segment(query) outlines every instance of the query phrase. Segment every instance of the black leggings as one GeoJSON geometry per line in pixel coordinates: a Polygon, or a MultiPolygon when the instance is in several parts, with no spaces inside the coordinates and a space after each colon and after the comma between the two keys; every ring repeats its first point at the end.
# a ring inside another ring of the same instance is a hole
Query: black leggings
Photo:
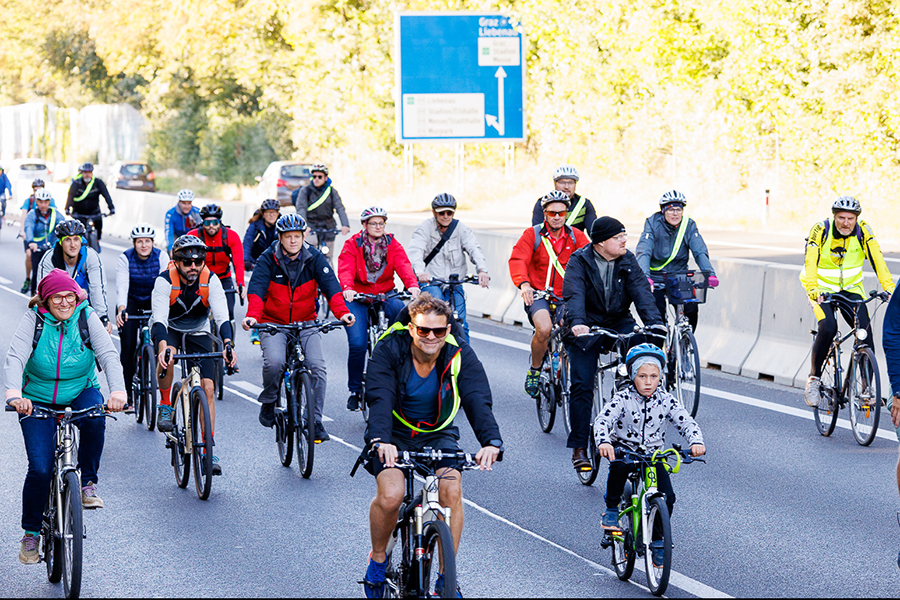
{"type": "MultiPolygon", "coordinates": [[[[132,387],[132,383],[135,372],[136,366],[134,358],[137,346],[138,334],[144,322],[136,320],[127,320],[119,330],[121,350],[120,355],[120,360],[122,365],[126,388],[130,398],[132,387]]],[[[127,306],[125,312],[131,315],[138,315],[150,311],[149,305],[144,308],[140,308],[132,306],[127,306]]]]}
{"type": "MultiPolygon", "coordinates": [[[[607,491],[605,496],[607,508],[618,508],[628,475],[639,467],[636,463],[622,460],[615,460],[610,463],[607,485],[607,491]]],[[[676,499],[670,476],[663,465],[656,465],[657,479],[657,489],[665,495],[666,503],[670,517],[672,515],[676,499]]],[[[653,533],[653,539],[661,539],[663,533],[655,527],[653,533]]]]}
{"type": "MultiPolygon", "coordinates": [[[[837,323],[834,304],[821,304],[820,307],[826,316],[818,322],[818,328],[811,353],[811,374],[817,377],[821,377],[822,367],[832,342],[837,332],[837,323]]],[[[869,315],[866,305],[860,305],[858,311],[859,328],[866,331],[868,337],[860,344],[873,349],[873,338],[869,315]]],[[[853,326],[853,313],[851,308],[843,304],[837,304],[844,319],[849,325],[853,326]]],[[[847,294],[839,294],[843,297],[859,299],[857,295],[847,294]]]]}
{"type": "MultiPolygon", "coordinates": [[[[684,305],[684,313],[693,331],[695,331],[698,321],[699,303],[688,303],[684,305]]],[[[666,314],[667,306],[665,290],[655,288],[653,292],[654,298],[661,317],[665,322],[667,319],[666,314]]]]}

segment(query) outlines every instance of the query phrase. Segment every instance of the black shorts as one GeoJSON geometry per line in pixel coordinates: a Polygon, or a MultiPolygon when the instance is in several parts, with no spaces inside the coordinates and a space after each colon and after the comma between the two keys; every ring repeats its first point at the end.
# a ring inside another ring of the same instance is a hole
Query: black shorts
{"type": "MultiPolygon", "coordinates": [[[[169,347],[177,348],[180,353],[190,354],[195,353],[209,353],[214,351],[214,344],[213,339],[209,333],[188,334],[184,339],[185,348],[182,348],[182,333],[172,330],[168,330],[165,341],[169,347]]],[[[187,366],[188,370],[195,364],[199,364],[201,378],[206,379],[214,379],[215,375],[215,359],[210,359],[189,360],[187,366]]],[[[154,337],[153,342],[158,354],[160,340],[154,337]]]]}
{"type": "MultiPolygon", "coordinates": [[[[458,436],[450,432],[441,431],[436,433],[417,435],[414,441],[393,436],[390,442],[397,447],[399,452],[408,451],[420,451],[427,446],[434,449],[459,452],[458,436]]],[[[365,465],[365,469],[376,478],[386,468],[377,455],[365,465]]],[[[436,469],[452,467],[458,464],[458,459],[452,458],[450,459],[443,459],[437,463],[436,469]]]]}
{"type": "Polygon", "coordinates": [[[534,300],[531,306],[525,306],[525,310],[531,324],[534,325],[533,316],[538,310],[546,310],[552,317],[553,313],[551,310],[550,304],[548,300],[542,298],[534,300]]]}

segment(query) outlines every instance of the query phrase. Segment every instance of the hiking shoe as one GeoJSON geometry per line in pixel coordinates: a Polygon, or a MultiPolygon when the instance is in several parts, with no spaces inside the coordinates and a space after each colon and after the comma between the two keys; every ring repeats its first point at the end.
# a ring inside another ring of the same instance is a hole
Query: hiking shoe
{"type": "Polygon", "coordinates": [[[812,408],[818,407],[822,399],[821,396],[821,382],[819,377],[810,375],[807,380],[804,398],[807,405],[812,408]]]}
{"type": "Polygon", "coordinates": [[[88,484],[82,487],[82,504],[84,509],[90,509],[103,508],[104,504],[101,498],[97,495],[96,484],[90,481],[88,484]]]}
{"type": "Polygon", "coordinates": [[[330,437],[321,422],[316,422],[314,426],[314,438],[315,442],[320,442],[329,441],[330,437]]]}
{"type": "Polygon", "coordinates": [[[652,561],[654,568],[663,568],[664,564],[664,545],[662,540],[652,540],[649,546],[652,561]]]}
{"type": "MultiPolygon", "coordinates": [[[[443,597],[444,585],[444,577],[443,573],[439,573],[434,586],[434,596],[439,597],[443,597]]],[[[459,585],[457,583],[457,593],[456,598],[463,598],[459,585]]]]}
{"type": "Polygon", "coordinates": [[[26,278],[20,290],[20,293],[25,294],[26,294],[30,291],[31,283],[31,278],[26,278]]]}
{"type": "Polygon", "coordinates": [[[384,597],[385,578],[386,562],[379,563],[370,558],[365,577],[362,582],[364,587],[367,598],[380,598],[384,597]]]}
{"type": "Polygon", "coordinates": [[[525,382],[525,390],[527,394],[533,398],[537,398],[539,394],[540,378],[540,371],[537,369],[529,368],[525,382]]]}
{"type": "Polygon", "coordinates": [[[157,429],[161,432],[170,432],[174,430],[173,417],[173,407],[168,405],[160,404],[158,408],[157,423],[157,429]]]}
{"type": "Polygon", "coordinates": [[[609,530],[619,531],[620,529],[618,524],[619,516],[619,511],[615,508],[607,508],[605,512],[603,513],[601,523],[602,529],[609,530]]]}
{"type": "Polygon", "coordinates": [[[274,403],[262,403],[260,407],[259,417],[259,421],[262,426],[269,428],[273,427],[275,423],[275,407],[274,403]]]}
{"type": "Polygon", "coordinates": [[[358,392],[353,392],[349,397],[346,406],[348,411],[359,411],[361,408],[362,400],[358,392]]]}
{"type": "Polygon", "coordinates": [[[222,469],[219,463],[219,460],[217,456],[213,455],[212,460],[212,476],[218,476],[222,475],[222,469]]]}
{"type": "Polygon", "coordinates": [[[25,534],[21,541],[19,556],[20,562],[24,564],[35,564],[39,562],[40,558],[38,550],[40,539],[40,535],[25,534]]]}

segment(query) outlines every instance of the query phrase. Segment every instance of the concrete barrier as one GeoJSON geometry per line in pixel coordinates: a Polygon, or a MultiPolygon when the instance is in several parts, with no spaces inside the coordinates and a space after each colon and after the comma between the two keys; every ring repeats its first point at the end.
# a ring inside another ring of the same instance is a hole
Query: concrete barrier
{"type": "Polygon", "coordinates": [[[701,307],[696,337],[703,366],[717,365],[726,373],[739,374],[743,365],[756,343],[759,336],[766,268],[765,263],[754,261],[734,259],[713,261],[715,270],[721,283],[719,287],[708,291],[706,304],[701,307]]]}

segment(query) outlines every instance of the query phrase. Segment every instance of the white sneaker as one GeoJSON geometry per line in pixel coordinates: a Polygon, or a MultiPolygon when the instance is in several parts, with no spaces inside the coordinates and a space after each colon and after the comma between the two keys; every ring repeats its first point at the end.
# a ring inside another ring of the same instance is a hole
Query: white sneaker
{"type": "Polygon", "coordinates": [[[82,504],[84,509],[90,509],[103,508],[104,505],[102,499],[97,495],[96,484],[91,482],[86,486],[82,486],[82,504]]]}
{"type": "Polygon", "coordinates": [[[808,406],[812,408],[820,407],[819,405],[822,400],[820,391],[821,389],[821,382],[819,377],[813,376],[812,375],[808,377],[805,390],[805,401],[808,406]]]}

